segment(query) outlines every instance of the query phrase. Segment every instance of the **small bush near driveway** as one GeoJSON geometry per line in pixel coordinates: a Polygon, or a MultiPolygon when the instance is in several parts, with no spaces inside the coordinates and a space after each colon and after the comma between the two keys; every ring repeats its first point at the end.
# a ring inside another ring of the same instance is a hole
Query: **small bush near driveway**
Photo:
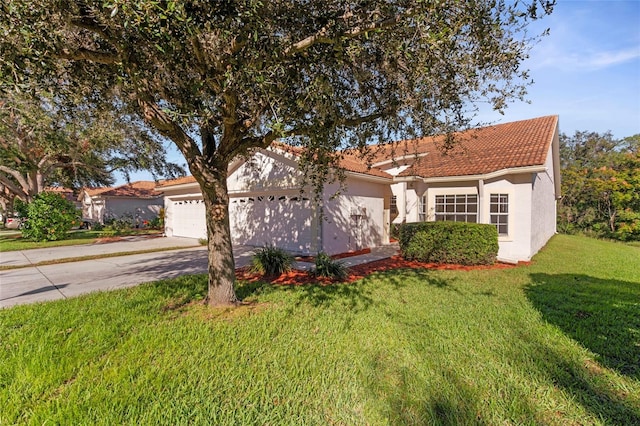
{"type": "Polygon", "coordinates": [[[253,256],[251,266],[251,272],[258,273],[267,276],[276,276],[291,271],[294,260],[293,256],[292,256],[283,249],[273,246],[266,246],[256,250],[253,256]]]}

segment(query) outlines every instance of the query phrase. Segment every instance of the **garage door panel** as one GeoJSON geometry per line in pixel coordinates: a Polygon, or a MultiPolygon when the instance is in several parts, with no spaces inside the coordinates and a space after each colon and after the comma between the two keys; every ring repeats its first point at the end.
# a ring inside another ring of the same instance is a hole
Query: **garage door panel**
{"type": "Polygon", "coordinates": [[[312,222],[310,201],[297,197],[272,194],[256,197],[239,197],[231,200],[230,209],[232,236],[234,243],[255,246],[274,245],[292,252],[309,253],[311,248],[311,228],[312,222]]]}
{"type": "Polygon", "coordinates": [[[202,199],[188,199],[186,200],[177,200],[173,201],[172,209],[173,218],[172,222],[173,226],[173,235],[178,236],[192,238],[206,238],[206,213],[204,203],[202,199]]]}

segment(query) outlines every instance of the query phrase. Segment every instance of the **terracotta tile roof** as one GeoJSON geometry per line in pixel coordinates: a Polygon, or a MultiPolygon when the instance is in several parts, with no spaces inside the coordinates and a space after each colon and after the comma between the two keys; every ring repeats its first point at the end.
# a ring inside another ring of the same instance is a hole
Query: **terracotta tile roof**
{"type": "Polygon", "coordinates": [[[392,151],[391,146],[384,146],[377,152],[375,161],[382,161],[401,156],[405,153],[415,158],[413,165],[398,176],[418,176],[423,178],[480,175],[511,168],[544,165],[552,141],[558,125],[558,116],[547,116],[538,118],[495,125],[461,132],[454,135],[458,142],[451,150],[445,153],[441,148],[445,140],[443,136],[428,137],[402,142],[392,151]]]}
{"type": "Polygon", "coordinates": [[[357,173],[386,178],[392,179],[392,176],[386,172],[377,168],[372,168],[363,160],[357,155],[353,155],[345,154],[343,158],[341,159],[339,164],[344,170],[357,173]]]}
{"type": "Polygon", "coordinates": [[[45,187],[44,190],[46,192],[51,192],[64,194],[73,193],[73,190],[69,188],[61,187],[45,187]]]}
{"type": "Polygon", "coordinates": [[[152,181],[138,181],[116,187],[96,188],[85,188],[84,192],[91,196],[114,197],[126,197],[149,198],[155,198],[161,196],[161,192],[155,190],[156,186],[156,183],[152,181]]]}
{"type": "Polygon", "coordinates": [[[195,183],[196,181],[194,177],[190,175],[174,179],[160,181],[157,185],[158,188],[162,188],[162,187],[178,185],[191,183],[195,183]]]}

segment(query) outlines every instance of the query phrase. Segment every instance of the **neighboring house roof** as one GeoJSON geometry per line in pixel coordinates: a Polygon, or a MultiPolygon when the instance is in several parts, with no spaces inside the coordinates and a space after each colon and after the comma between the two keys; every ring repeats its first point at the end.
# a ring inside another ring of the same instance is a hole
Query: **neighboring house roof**
{"type": "MultiPolygon", "coordinates": [[[[547,116],[538,118],[501,124],[461,132],[453,134],[456,143],[448,152],[442,149],[446,136],[427,137],[403,142],[406,147],[407,154],[406,158],[413,157],[413,164],[397,176],[403,177],[416,176],[424,178],[483,175],[502,170],[545,165],[550,146],[557,132],[558,116],[547,116]]],[[[382,147],[382,152],[376,154],[379,161],[390,160],[392,147],[382,147]]],[[[395,152],[401,151],[396,144],[395,152]]]]}
{"type": "Polygon", "coordinates": [[[163,188],[161,187],[180,185],[185,184],[194,183],[197,181],[196,180],[193,176],[189,175],[190,176],[186,176],[174,179],[164,180],[160,181],[157,185],[158,188],[163,188]]]}
{"type": "Polygon", "coordinates": [[[46,187],[44,188],[44,192],[49,192],[56,193],[66,198],[67,199],[72,200],[75,198],[74,195],[74,190],[69,188],[61,187],[55,187],[51,186],[53,187],[46,187]]]}
{"type": "Polygon", "coordinates": [[[116,187],[94,188],[84,188],[82,191],[91,197],[124,197],[147,198],[155,198],[159,197],[163,194],[155,189],[157,185],[154,181],[137,181],[116,187]]]}

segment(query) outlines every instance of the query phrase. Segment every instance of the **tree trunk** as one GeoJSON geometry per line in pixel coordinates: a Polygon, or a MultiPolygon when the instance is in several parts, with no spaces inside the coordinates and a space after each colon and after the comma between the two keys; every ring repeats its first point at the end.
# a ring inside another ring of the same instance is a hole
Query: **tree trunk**
{"type": "Polygon", "coordinates": [[[208,244],[208,290],[207,303],[211,306],[237,305],[239,301],[234,291],[235,277],[235,264],[230,232],[229,208],[229,199],[227,191],[227,178],[226,167],[220,167],[218,172],[209,176],[210,181],[201,186],[203,191],[206,213],[208,244]]]}
{"type": "Polygon", "coordinates": [[[615,223],[616,219],[616,212],[614,209],[614,211],[609,213],[609,226],[612,233],[615,233],[616,229],[615,223]]]}

